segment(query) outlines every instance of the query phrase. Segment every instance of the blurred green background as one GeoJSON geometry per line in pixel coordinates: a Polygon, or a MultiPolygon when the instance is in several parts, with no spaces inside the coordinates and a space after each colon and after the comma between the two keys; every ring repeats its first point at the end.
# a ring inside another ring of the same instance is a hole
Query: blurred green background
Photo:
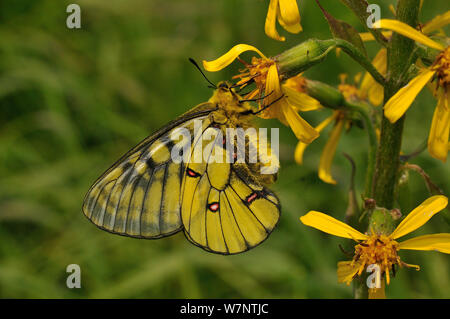
{"type": "MultiPolygon", "coordinates": [[[[342,136],[333,166],[333,173],[338,182],[337,186],[327,185],[317,178],[318,161],[329,130],[306,150],[304,166],[297,166],[293,160],[296,138],[289,129],[274,121],[258,121],[261,126],[280,127],[280,154],[282,166],[278,182],[273,187],[282,201],[282,216],[278,227],[264,244],[244,254],[228,256],[210,254],[190,244],[181,233],[168,238],[151,241],[116,236],[99,230],[80,213],[83,197],[95,179],[119,157],[143,138],[190,108],[208,99],[212,92],[197,70],[188,61],[188,56],[198,60],[216,58],[238,42],[252,44],[268,55],[274,55],[310,37],[329,38],[331,32],[313,0],[299,0],[304,32],[294,36],[277,27],[288,40],[282,44],[264,36],[264,23],[268,0],[131,0],[127,1],[79,0],[82,12],[81,30],[66,28],[66,6],[73,1],[39,1],[17,0],[0,2],[0,298],[347,298],[353,296],[351,287],[337,283],[336,263],[346,258],[337,246],[347,241],[304,226],[297,218],[312,209],[321,211],[343,220],[349,187],[350,165],[341,152],[349,153],[357,163],[357,188],[362,191],[366,164],[367,138],[362,130],[355,128],[342,136]],[[66,288],[66,266],[77,263],[81,267],[82,289],[66,288]]],[[[389,298],[450,298],[450,256],[434,252],[401,251],[403,261],[421,265],[423,270],[401,269],[386,291],[389,298]]],[[[405,154],[413,151],[426,139],[436,101],[428,91],[424,91],[408,113],[403,147],[405,154]]],[[[363,69],[343,54],[338,58],[331,53],[324,63],[307,71],[306,76],[337,85],[339,73],[347,73],[352,77],[363,69]]],[[[429,196],[420,176],[410,172],[408,189],[402,188],[399,204],[405,214],[429,196]]],[[[420,165],[448,195],[449,165],[433,159],[425,152],[410,162],[420,165]]],[[[322,1],[328,12],[364,31],[352,13],[338,1],[322,1]]],[[[425,0],[421,21],[427,21],[437,14],[450,9],[449,2],[425,0]]],[[[448,231],[448,226],[438,214],[413,235],[448,231]]],[[[213,82],[228,79],[242,66],[236,63],[224,71],[208,75],[213,82]]],[[[314,126],[331,112],[327,110],[304,115],[314,126]]],[[[386,5],[395,1],[375,1],[381,4],[383,17],[393,17],[386,5]]],[[[377,44],[367,45],[371,58],[377,52],[377,44]]]]}

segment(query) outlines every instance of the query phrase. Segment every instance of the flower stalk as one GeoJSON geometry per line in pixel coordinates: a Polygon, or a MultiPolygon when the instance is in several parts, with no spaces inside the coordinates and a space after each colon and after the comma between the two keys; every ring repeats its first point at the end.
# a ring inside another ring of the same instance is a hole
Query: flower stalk
{"type": "MultiPolygon", "coordinates": [[[[404,121],[404,116],[394,123],[392,123],[383,115],[381,126],[380,142],[378,148],[376,158],[376,163],[371,192],[378,206],[388,209],[393,208],[395,199],[395,186],[396,188],[400,162],[400,153],[404,121]]],[[[388,48],[388,64],[387,73],[388,77],[384,87],[384,101],[387,102],[400,88],[406,84],[404,74],[408,71],[410,58],[414,51],[415,45],[414,41],[400,35],[394,33],[388,48]]],[[[417,25],[420,6],[420,0],[399,0],[397,6],[397,19],[413,27],[417,25]]],[[[369,220],[369,229],[376,228],[384,234],[389,234],[389,231],[393,229],[395,221],[390,214],[385,214],[380,211],[380,213],[372,213],[369,220]],[[381,217],[383,220],[383,227],[378,229],[381,217]]],[[[367,298],[368,294],[368,288],[363,286],[364,282],[355,282],[355,298],[367,298]]]]}
{"type": "Polygon", "coordinates": [[[325,40],[310,39],[274,57],[279,69],[280,76],[287,78],[294,76],[323,61],[328,54],[330,52],[337,48],[340,48],[367,70],[377,82],[383,85],[386,83],[384,78],[373,65],[369,59],[357,48],[349,42],[338,38],[325,40]]]}
{"type": "MultiPolygon", "coordinates": [[[[378,205],[389,209],[393,207],[395,195],[395,189],[399,168],[400,162],[399,158],[403,131],[404,116],[395,123],[392,123],[383,115],[381,127],[380,142],[377,152],[377,156],[374,180],[372,187],[372,193],[378,205]]],[[[414,41],[400,35],[394,33],[388,51],[388,78],[385,87],[385,94],[384,99],[386,103],[405,83],[398,79],[404,79],[403,75],[408,69],[409,65],[407,64],[410,56],[414,50],[414,41]]],[[[417,25],[420,0],[399,0],[397,10],[397,18],[398,20],[413,26],[417,25]]]]}

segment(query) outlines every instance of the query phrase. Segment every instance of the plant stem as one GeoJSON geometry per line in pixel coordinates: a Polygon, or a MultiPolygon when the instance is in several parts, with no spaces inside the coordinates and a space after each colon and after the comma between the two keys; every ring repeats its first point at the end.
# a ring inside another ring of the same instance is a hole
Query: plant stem
{"type": "Polygon", "coordinates": [[[330,52],[339,47],[369,72],[376,81],[385,86],[385,79],[359,49],[349,42],[338,38],[325,40],[310,39],[299,44],[272,58],[277,62],[277,63],[280,76],[285,79],[294,76],[323,61],[330,52]]]}
{"type": "MultiPolygon", "coordinates": [[[[404,120],[404,116],[395,123],[390,123],[388,119],[383,116],[382,121],[380,138],[380,142],[377,153],[377,158],[374,179],[372,186],[372,192],[378,206],[387,208],[389,209],[393,207],[395,198],[395,189],[400,162],[399,160],[403,129],[404,120]]],[[[408,62],[410,56],[414,50],[415,42],[394,32],[388,51],[388,77],[384,92],[384,99],[386,103],[404,84],[404,74],[409,68],[408,62]]],[[[397,19],[409,25],[415,27],[418,20],[419,6],[420,0],[399,0],[397,7],[397,19]]]]}
{"type": "MultiPolygon", "coordinates": [[[[376,202],[377,206],[389,209],[393,208],[395,200],[395,191],[400,162],[400,153],[404,121],[404,116],[395,123],[390,123],[388,119],[383,116],[381,126],[380,143],[377,150],[376,163],[373,182],[371,191],[376,202]]],[[[415,42],[394,32],[388,50],[387,80],[384,89],[384,99],[385,103],[402,87],[406,84],[404,75],[408,70],[410,66],[410,56],[414,53],[415,42]]],[[[398,20],[414,27],[417,26],[420,0],[399,0],[397,4],[396,16],[398,20]]],[[[380,228],[379,221],[376,215],[372,214],[369,223],[369,230],[376,228],[378,232],[388,234],[392,231],[394,224],[394,220],[390,214],[384,214],[383,226],[380,228]]],[[[361,286],[365,283],[356,282],[354,288],[355,298],[368,298],[368,288],[364,286],[363,290],[361,286]]]]}
{"type": "Polygon", "coordinates": [[[308,95],[316,99],[324,106],[333,109],[337,109],[344,108],[358,113],[361,117],[368,135],[369,141],[368,168],[366,173],[365,190],[365,197],[372,197],[370,184],[372,186],[373,175],[376,159],[376,152],[378,143],[374,127],[368,111],[369,106],[361,101],[356,101],[346,100],[341,92],[337,89],[327,84],[317,81],[307,79],[305,88],[308,95]]]}
{"type": "Polygon", "coordinates": [[[372,197],[372,190],[371,186],[373,182],[373,178],[375,165],[376,161],[376,152],[378,143],[374,127],[371,119],[367,111],[367,107],[364,106],[357,103],[346,101],[344,106],[359,113],[362,118],[363,122],[368,134],[369,142],[368,165],[366,173],[365,188],[365,192],[364,197],[368,198],[372,197]]]}

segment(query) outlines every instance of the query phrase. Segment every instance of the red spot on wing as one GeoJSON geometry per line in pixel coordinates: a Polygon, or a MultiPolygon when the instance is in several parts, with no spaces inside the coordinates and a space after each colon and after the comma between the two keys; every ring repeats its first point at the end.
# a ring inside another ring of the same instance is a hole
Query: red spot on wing
{"type": "Polygon", "coordinates": [[[209,204],[208,205],[208,209],[212,211],[213,212],[217,212],[219,208],[220,207],[218,202],[214,202],[209,204]]]}
{"type": "Polygon", "coordinates": [[[200,174],[188,168],[186,172],[187,175],[191,177],[196,177],[200,176],[200,174]]]}
{"type": "Polygon", "coordinates": [[[247,204],[251,204],[254,200],[260,197],[261,197],[259,193],[258,192],[254,192],[248,196],[245,200],[245,201],[247,204]]]}

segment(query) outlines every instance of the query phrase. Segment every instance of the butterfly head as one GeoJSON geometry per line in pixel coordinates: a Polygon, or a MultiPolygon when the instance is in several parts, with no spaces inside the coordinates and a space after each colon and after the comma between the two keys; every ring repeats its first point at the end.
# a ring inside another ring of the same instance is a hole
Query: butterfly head
{"type": "Polygon", "coordinates": [[[243,114],[247,114],[251,108],[249,104],[243,101],[241,95],[237,94],[233,86],[229,83],[225,81],[221,81],[223,82],[219,82],[213,95],[208,102],[215,104],[219,108],[229,112],[234,112],[243,114]]]}

